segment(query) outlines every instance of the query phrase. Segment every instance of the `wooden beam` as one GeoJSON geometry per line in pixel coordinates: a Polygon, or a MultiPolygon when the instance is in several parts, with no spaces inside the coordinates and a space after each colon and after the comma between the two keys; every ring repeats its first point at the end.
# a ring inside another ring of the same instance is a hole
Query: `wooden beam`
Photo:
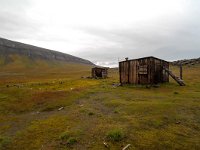
{"type": "Polygon", "coordinates": [[[173,74],[172,71],[171,71],[166,68],[162,68],[177,82],[180,86],[185,86],[185,84],[183,80],[173,74]]]}

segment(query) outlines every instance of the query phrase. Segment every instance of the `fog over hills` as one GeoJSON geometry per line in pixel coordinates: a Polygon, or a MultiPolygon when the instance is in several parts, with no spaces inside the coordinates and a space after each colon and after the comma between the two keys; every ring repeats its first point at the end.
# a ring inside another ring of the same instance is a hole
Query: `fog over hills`
{"type": "Polygon", "coordinates": [[[77,57],[67,54],[59,52],[52,50],[47,49],[34,46],[22,43],[0,38],[0,56],[5,58],[4,59],[6,64],[9,63],[10,59],[9,60],[9,55],[16,55],[25,56],[31,59],[32,60],[39,59],[51,61],[56,61],[74,63],[81,64],[94,65],[93,63],[87,60],[77,57]]]}

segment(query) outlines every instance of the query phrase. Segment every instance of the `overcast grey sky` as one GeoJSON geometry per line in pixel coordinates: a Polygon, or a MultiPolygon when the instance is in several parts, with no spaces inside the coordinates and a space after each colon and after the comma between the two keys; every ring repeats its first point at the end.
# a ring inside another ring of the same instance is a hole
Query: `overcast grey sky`
{"type": "Polygon", "coordinates": [[[67,53],[87,59],[99,65],[110,66],[116,66],[119,60],[123,60],[125,57],[134,58],[146,56],[155,56],[163,59],[170,60],[189,58],[200,57],[200,0],[0,0],[0,37],[6,38],[67,53]]]}

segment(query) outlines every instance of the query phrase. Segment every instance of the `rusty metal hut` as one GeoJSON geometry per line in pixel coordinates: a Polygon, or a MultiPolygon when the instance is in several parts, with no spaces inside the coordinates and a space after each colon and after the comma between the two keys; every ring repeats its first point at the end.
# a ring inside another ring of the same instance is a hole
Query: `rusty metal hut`
{"type": "Polygon", "coordinates": [[[160,83],[169,82],[169,73],[168,73],[162,68],[169,70],[169,62],[166,61],[152,56],[148,57],[147,57],[136,59],[128,60],[128,58],[125,59],[127,60],[120,62],[119,63],[119,67],[120,83],[123,84],[155,84],[160,83]]]}
{"type": "Polygon", "coordinates": [[[107,78],[108,74],[108,68],[106,67],[96,67],[92,68],[92,77],[95,78],[107,78]]]}

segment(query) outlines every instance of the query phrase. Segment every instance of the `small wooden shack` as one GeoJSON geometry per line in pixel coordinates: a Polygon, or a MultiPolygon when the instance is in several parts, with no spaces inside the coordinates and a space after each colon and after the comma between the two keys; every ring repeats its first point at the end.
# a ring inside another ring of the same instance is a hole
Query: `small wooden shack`
{"type": "Polygon", "coordinates": [[[165,68],[169,70],[169,62],[166,61],[152,56],[148,57],[147,57],[136,59],[128,60],[128,58],[125,59],[127,60],[120,62],[119,63],[119,67],[120,83],[123,84],[154,84],[166,82],[169,82],[169,74],[162,68],[165,68]]]}
{"type": "Polygon", "coordinates": [[[108,74],[108,68],[106,67],[96,67],[92,68],[92,77],[95,78],[107,78],[108,74]]]}

